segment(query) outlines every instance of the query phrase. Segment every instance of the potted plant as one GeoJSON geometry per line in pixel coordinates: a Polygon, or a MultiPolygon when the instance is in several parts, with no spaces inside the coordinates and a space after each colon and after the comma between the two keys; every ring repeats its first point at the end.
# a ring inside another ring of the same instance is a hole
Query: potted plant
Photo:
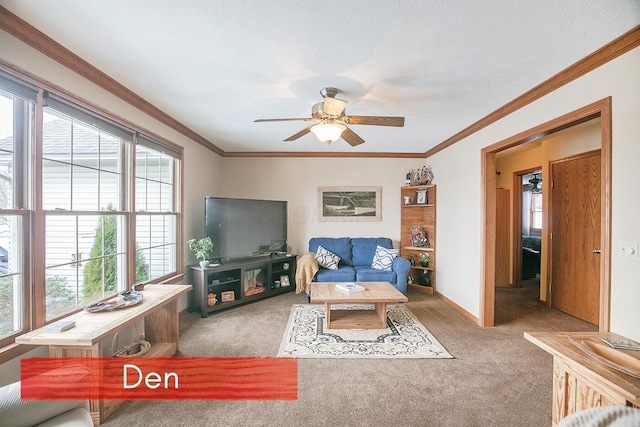
{"type": "Polygon", "coordinates": [[[422,267],[428,267],[429,265],[430,258],[430,254],[423,252],[418,256],[420,263],[422,267]]]}
{"type": "Polygon", "coordinates": [[[189,249],[193,251],[196,257],[200,261],[199,263],[202,268],[208,268],[209,264],[209,260],[208,259],[213,249],[213,244],[209,236],[202,239],[192,239],[187,242],[189,249]]]}

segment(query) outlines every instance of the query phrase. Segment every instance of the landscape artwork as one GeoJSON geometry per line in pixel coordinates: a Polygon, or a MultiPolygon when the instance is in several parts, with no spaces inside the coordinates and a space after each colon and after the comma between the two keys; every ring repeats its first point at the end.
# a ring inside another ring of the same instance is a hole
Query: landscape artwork
{"type": "Polygon", "coordinates": [[[319,187],[318,190],[319,221],[381,221],[381,187],[319,187]]]}

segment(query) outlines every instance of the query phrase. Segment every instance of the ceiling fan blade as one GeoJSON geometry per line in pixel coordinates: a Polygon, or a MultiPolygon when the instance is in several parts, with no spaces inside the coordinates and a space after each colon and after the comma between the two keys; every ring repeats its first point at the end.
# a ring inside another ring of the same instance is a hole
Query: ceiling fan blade
{"type": "Polygon", "coordinates": [[[361,125],[370,125],[385,126],[404,127],[404,117],[395,117],[373,116],[345,116],[344,119],[348,124],[361,125]]]}
{"type": "Polygon", "coordinates": [[[342,140],[343,139],[352,146],[356,146],[365,142],[365,140],[363,139],[347,127],[342,133],[341,136],[342,140]]]}
{"type": "Polygon", "coordinates": [[[309,125],[308,127],[291,136],[284,140],[285,141],[293,141],[305,135],[310,132],[311,125],[310,127],[309,125]]]}
{"type": "Polygon", "coordinates": [[[341,116],[345,109],[348,102],[343,100],[338,99],[329,97],[325,97],[323,103],[323,107],[322,109],[324,113],[330,116],[337,117],[341,116]]]}
{"type": "Polygon", "coordinates": [[[253,121],[256,122],[271,122],[290,121],[305,121],[316,120],[312,118],[281,118],[279,119],[257,119],[253,121]]]}

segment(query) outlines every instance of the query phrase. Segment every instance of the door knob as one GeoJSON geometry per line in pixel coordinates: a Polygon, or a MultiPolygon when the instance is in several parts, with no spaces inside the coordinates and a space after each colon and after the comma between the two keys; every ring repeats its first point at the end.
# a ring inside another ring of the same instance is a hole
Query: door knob
{"type": "Polygon", "coordinates": [[[595,248],[597,249],[593,249],[592,252],[592,253],[596,254],[600,254],[601,253],[601,249],[599,248],[595,248]]]}

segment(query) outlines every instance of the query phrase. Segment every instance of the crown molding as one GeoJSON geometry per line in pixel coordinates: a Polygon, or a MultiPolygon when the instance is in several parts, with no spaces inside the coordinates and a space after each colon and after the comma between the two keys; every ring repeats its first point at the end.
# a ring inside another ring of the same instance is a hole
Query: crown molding
{"type": "Polygon", "coordinates": [[[525,106],[588,73],[635,48],[640,46],[640,26],[638,26],[586,57],[550,78],[508,103],[424,153],[426,158],[437,153],[525,106]]]}

